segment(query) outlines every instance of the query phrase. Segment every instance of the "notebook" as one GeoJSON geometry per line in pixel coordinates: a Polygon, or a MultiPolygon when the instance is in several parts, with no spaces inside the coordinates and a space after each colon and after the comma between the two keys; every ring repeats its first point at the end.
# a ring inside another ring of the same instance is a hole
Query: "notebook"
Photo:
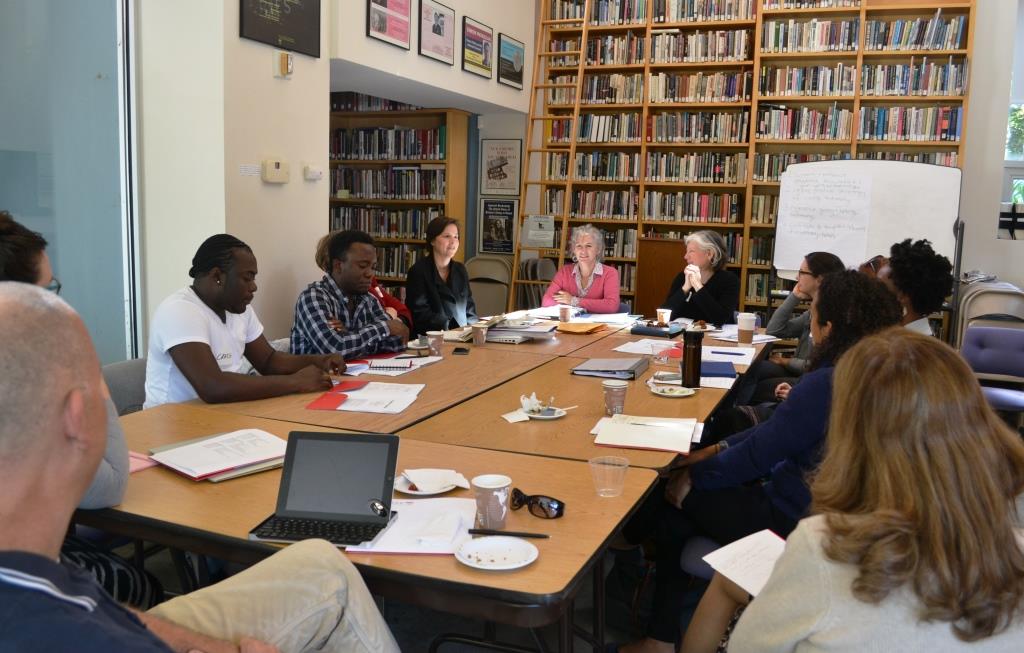
{"type": "Polygon", "coordinates": [[[607,359],[591,358],[571,369],[571,374],[628,380],[636,379],[648,366],[648,358],[619,358],[607,359]]]}
{"type": "Polygon", "coordinates": [[[290,432],[275,513],[249,532],[249,540],[287,543],[313,538],[324,539],[336,545],[351,545],[371,541],[387,526],[392,516],[391,507],[399,440],[395,434],[349,434],[314,432],[290,432]]]}

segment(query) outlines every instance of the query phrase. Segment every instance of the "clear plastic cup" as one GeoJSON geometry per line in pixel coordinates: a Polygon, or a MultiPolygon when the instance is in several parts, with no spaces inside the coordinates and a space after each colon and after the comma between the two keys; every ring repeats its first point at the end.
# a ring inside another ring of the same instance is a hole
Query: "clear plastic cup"
{"type": "Polygon", "coordinates": [[[627,458],[616,456],[602,456],[593,458],[588,461],[597,495],[603,497],[615,497],[621,495],[627,470],[629,466],[629,462],[627,458]]]}

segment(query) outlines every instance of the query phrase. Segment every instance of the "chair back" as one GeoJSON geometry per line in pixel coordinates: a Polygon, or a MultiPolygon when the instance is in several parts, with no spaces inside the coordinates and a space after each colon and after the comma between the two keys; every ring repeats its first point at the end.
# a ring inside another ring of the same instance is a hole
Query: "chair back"
{"type": "Polygon", "coordinates": [[[977,375],[983,379],[1015,382],[1024,382],[1024,328],[981,326],[970,326],[965,333],[961,353],[977,375]]]}
{"type": "Polygon", "coordinates": [[[488,280],[511,285],[512,267],[508,257],[501,256],[479,255],[469,259],[466,263],[467,272],[470,280],[488,280]]]}
{"type": "Polygon", "coordinates": [[[145,401],[146,357],[113,363],[103,366],[102,373],[111,395],[119,416],[126,415],[141,410],[145,401]]]}

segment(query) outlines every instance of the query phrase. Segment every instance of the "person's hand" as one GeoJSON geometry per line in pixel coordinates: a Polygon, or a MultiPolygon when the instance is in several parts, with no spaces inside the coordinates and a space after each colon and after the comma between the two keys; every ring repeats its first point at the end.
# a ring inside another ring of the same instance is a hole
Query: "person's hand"
{"type": "Polygon", "coordinates": [[[346,368],[345,362],[340,354],[328,354],[320,357],[320,359],[317,364],[319,368],[326,372],[338,375],[344,372],[346,368]]]}
{"type": "Polygon", "coordinates": [[[346,332],[348,330],[343,323],[337,318],[329,317],[326,322],[329,328],[337,332],[342,333],[346,332]]]}
{"type": "Polygon", "coordinates": [[[390,335],[399,336],[403,345],[407,344],[410,334],[408,327],[400,319],[394,318],[387,321],[387,325],[390,335]]]}
{"type": "Polygon", "coordinates": [[[666,501],[677,509],[680,509],[682,504],[692,487],[689,469],[684,467],[675,470],[670,473],[668,483],[666,484],[664,496],[666,501]]]}
{"type": "Polygon", "coordinates": [[[249,637],[243,637],[239,642],[239,649],[240,653],[280,653],[279,649],[275,646],[257,639],[249,637]]]}
{"type": "Polygon", "coordinates": [[[314,392],[319,390],[330,389],[333,385],[330,376],[327,372],[316,365],[308,365],[291,375],[295,385],[295,392],[299,393],[314,392]]]}
{"type": "Polygon", "coordinates": [[[778,365],[785,367],[789,364],[792,359],[791,357],[784,356],[780,354],[773,354],[769,359],[769,361],[778,365]]]}
{"type": "Polygon", "coordinates": [[[811,300],[811,296],[809,294],[802,291],[795,287],[791,292],[798,298],[803,301],[807,301],[811,300]]]}
{"type": "Polygon", "coordinates": [[[684,274],[686,275],[687,283],[694,291],[698,291],[702,289],[703,285],[700,268],[698,266],[691,264],[684,269],[684,274]]]}
{"type": "Polygon", "coordinates": [[[387,315],[392,319],[398,319],[398,313],[396,309],[392,307],[385,307],[384,309],[387,315]]]}
{"type": "Polygon", "coordinates": [[[557,303],[567,305],[572,305],[573,296],[569,293],[563,290],[555,293],[554,298],[557,303]]]}
{"type": "Polygon", "coordinates": [[[776,386],[775,391],[775,396],[779,401],[783,401],[788,398],[792,386],[788,383],[784,382],[776,386]]]}

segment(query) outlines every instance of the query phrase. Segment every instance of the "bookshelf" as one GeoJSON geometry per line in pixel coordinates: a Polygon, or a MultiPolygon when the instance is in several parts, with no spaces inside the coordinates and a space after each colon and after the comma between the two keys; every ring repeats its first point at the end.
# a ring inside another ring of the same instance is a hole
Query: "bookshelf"
{"type": "MultiPolygon", "coordinates": [[[[468,127],[468,113],[452,109],[421,109],[402,107],[398,110],[358,111],[332,111],[330,119],[330,157],[331,183],[328,229],[359,229],[369,233],[376,239],[378,254],[378,281],[397,296],[403,297],[406,272],[425,250],[425,225],[436,216],[451,216],[460,222],[460,232],[465,236],[468,127]]],[[[462,260],[464,249],[460,248],[455,258],[462,260]]]]}
{"type": "MultiPolygon", "coordinates": [[[[625,246],[605,258],[621,270],[623,299],[634,302],[633,310],[650,315],[667,291],[667,283],[683,267],[679,248],[659,244],[701,228],[720,230],[729,245],[729,268],[741,276],[740,306],[751,311],[768,309],[770,290],[786,287],[771,270],[781,173],[796,162],[851,158],[907,160],[962,167],[969,59],[973,46],[975,0],[740,0],[700,3],[683,0],[545,0],[541,6],[527,133],[527,159],[520,201],[520,225],[527,215],[554,215],[556,240],[548,247],[516,246],[515,273],[522,258],[543,257],[563,266],[571,227],[589,222],[606,231],[606,239],[625,246]]],[[[508,306],[513,309],[518,293],[512,292],[508,306]]]]}

